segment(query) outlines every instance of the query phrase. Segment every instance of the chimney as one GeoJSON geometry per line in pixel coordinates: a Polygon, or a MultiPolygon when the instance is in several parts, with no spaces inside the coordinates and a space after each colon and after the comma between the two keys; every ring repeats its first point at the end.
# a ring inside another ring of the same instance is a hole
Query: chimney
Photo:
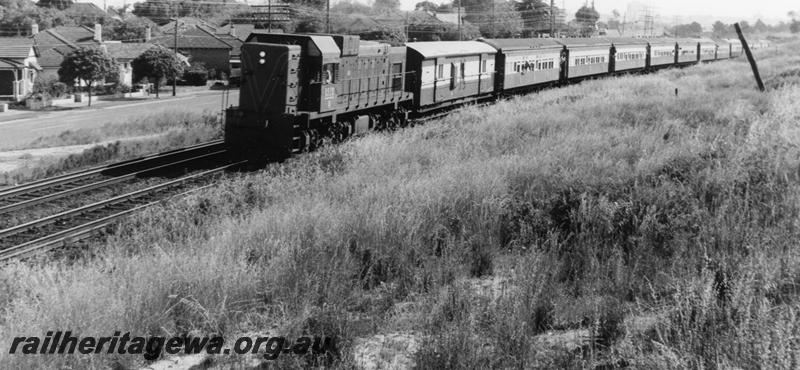
{"type": "Polygon", "coordinates": [[[39,28],[38,23],[32,23],[30,27],[30,31],[32,36],[37,35],[39,32],[39,28]]]}
{"type": "Polygon", "coordinates": [[[94,28],[94,38],[93,36],[94,41],[101,42],[102,42],[102,25],[98,23],[95,23],[94,28]]]}
{"type": "Polygon", "coordinates": [[[104,12],[108,12],[108,1],[106,0],[104,0],[103,4],[103,8],[104,12]]]}
{"type": "Polygon", "coordinates": [[[152,31],[150,26],[147,26],[145,30],[145,42],[150,42],[150,41],[152,37],[152,31]]]}
{"type": "Polygon", "coordinates": [[[236,33],[235,26],[232,22],[230,25],[230,29],[229,34],[234,37],[236,37],[236,33]]]}

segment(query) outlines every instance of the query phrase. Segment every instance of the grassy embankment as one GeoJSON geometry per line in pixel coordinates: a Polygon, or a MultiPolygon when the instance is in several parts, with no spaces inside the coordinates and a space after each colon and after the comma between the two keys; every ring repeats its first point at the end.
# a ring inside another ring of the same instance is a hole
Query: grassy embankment
{"type": "Polygon", "coordinates": [[[199,112],[177,110],[159,114],[144,114],[122,123],[107,124],[97,128],[68,130],[57,135],[40,137],[32,142],[1,148],[5,151],[12,150],[51,148],[92,144],[99,144],[77,154],[73,154],[63,157],[46,156],[15,170],[0,174],[0,185],[19,183],[55,175],[64,172],[104,163],[134,158],[222,138],[222,128],[218,117],[210,112],[199,112]]]}
{"type": "MultiPolygon", "coordinates": [[[[636,368],[797,368],[800,348],[800,250],[798,246],[798,166],[800,162],[800,55],[762,52],[760,63],[769,91],[757,93],[745,58],[650,75],[603,79],[501,102],[488,108],[466,109],[436,123],[392,134],[376,134],[257,173],[221,183],[218,188],[136,216],[87,261],[10,265],[0,271],[2,309],[0,348],[7,348],[12,335],[42,335],[46,330],[69,329],[83,334],[109,335],[118,330],[141,334],[220,333],[230,336],[245,332],[338,335],[342,368],[352,364],[354,338],[401,331],[416,332],[426,343],[415,359],[422,368],[580,368],[600,364],[627,364],[636,368]],[[538,340],[549,330],[588,329],[597,341],[570,351],[538,340]],[[471,288],[476,278],[499,280],[505,288],[493,296],[471,288]]],[[[12,367],[98,367],[142,361],[134,356],[2,356],[2,362],[12,367]]],[[[296,365],[307,359],[283,356],[276,365],[296,365]]]]}

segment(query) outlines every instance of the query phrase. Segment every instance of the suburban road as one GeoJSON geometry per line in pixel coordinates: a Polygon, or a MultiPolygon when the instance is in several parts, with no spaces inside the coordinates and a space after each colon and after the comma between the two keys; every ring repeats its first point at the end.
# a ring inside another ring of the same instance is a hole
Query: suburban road
{"type": "MultiPolygon", "coordinates": [[[[100,127],[109,123],[124,123],[136,117],[174,111],[190,111],[219,113],[222,108],[222,101],[223,91],[214,90],[212,91],[188,92],[173,97],[163,93],[161,99],[138,101],[114,102],[105,102],[89,108],[60,111],[12,113],[6,117],[0,112],[0,148],[8,147],[15,144],[30,142],[40,137],[57,135],[64,131],[82,128],[100,127]]],[[[227,106],[238,104],[238,90],[230,90],[227,106]]]]}

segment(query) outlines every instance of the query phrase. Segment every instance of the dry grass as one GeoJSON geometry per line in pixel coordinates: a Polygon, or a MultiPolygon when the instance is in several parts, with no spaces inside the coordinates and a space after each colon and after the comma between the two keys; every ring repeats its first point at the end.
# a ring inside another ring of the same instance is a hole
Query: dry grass
{"type": "MultiPolygon", "coordinates": [[[[42,335],[46,330],[67,329],[87,335],[109,335],[118,329],[139,334],[220,333],[227,335],[266,329],[290,336],[301,333],[338,336],[343,356],[329,365],[349,367],[354,338],[390,331],[417,331],[428,339],[416,359],[420,368],[581,368],[612,364],[646,368],[797,368],[798,361],[800,257],[797,246],[798,191],[800,87],[788,73],[800,57],[766,52],[761,53],[761,70],[771,90],[764,95],[754,90],[747,63],[742,59],[647,75],[599,80],[505,101],[484,109],[468,108],[433,124],[393,134],[374,134],[264,171],[223,182],[217,188],[134,217],[89,260],[10,265],[0,271],[1,348],[7,348],[13,335],[42,335]],[[553,329],[588,329],[597,340],[571,350],[549,346],[539,335],[553,329]],[[497,299],[489,299],[464,286],[465,278],[506,274],[512,287],[497,299]]],[[[134,356],[1,356],[7,367],[98,367],[142,361],[134,356]]],[[[286,357],[277,366],[309,364],[313,359],[286,357]]]]}
{"type": "Polygon", "coordinates": [[[120,124],[108,124],[98,128],[71,130],[65,131],[58,135],[42,137],[30,143],[22,145],[18,149],[48,148],[55,147],[106,142],[113,142],[92,147],[80,153],[62,157],[45,157],[16,170],[0,173],[0,185],[21,183],[105,163],[140,157],[146,155],[188,146],[221,138],[223,130],[218,116],[208,112],[200,113],[188,111],[173,111],[168,113],[144,115],[120,124]]]}

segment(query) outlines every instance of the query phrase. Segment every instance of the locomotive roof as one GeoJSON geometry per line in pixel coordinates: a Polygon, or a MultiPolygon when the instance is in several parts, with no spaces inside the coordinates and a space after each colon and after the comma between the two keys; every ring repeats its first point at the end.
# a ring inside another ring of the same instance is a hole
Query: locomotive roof
{"type": "Polygon", "coordinates": [[[291,45],[302,45],[303,42],[308,42],[304,48],[307,53],[312,56],[318,56],[322,57],[324,63],[335,62],[339,60],[340,53],[340,49],[331,36],[325,36],[309,34],[292,34],[272,33],[260,31],[255,31],[247,37],[246,42],[252,42],[273,43],[291,45]]]}
{"type": "Polygon", "coordinates": [[[560,49],[564,46],[554,39],[546,38],[535,38],[513,39],[482,39],[484,38],[478,40],[486,43],[501,51],[536,49],[560,49]]]}
{"type": "Polygon", "coordinates": [[[437,42],[414,42],[406,43],[407,47],[419,53],[425,58],[478,54],[485,53],[497,53],[496,49],[486,43],[475,41],[441,41],[437,42]]]}

